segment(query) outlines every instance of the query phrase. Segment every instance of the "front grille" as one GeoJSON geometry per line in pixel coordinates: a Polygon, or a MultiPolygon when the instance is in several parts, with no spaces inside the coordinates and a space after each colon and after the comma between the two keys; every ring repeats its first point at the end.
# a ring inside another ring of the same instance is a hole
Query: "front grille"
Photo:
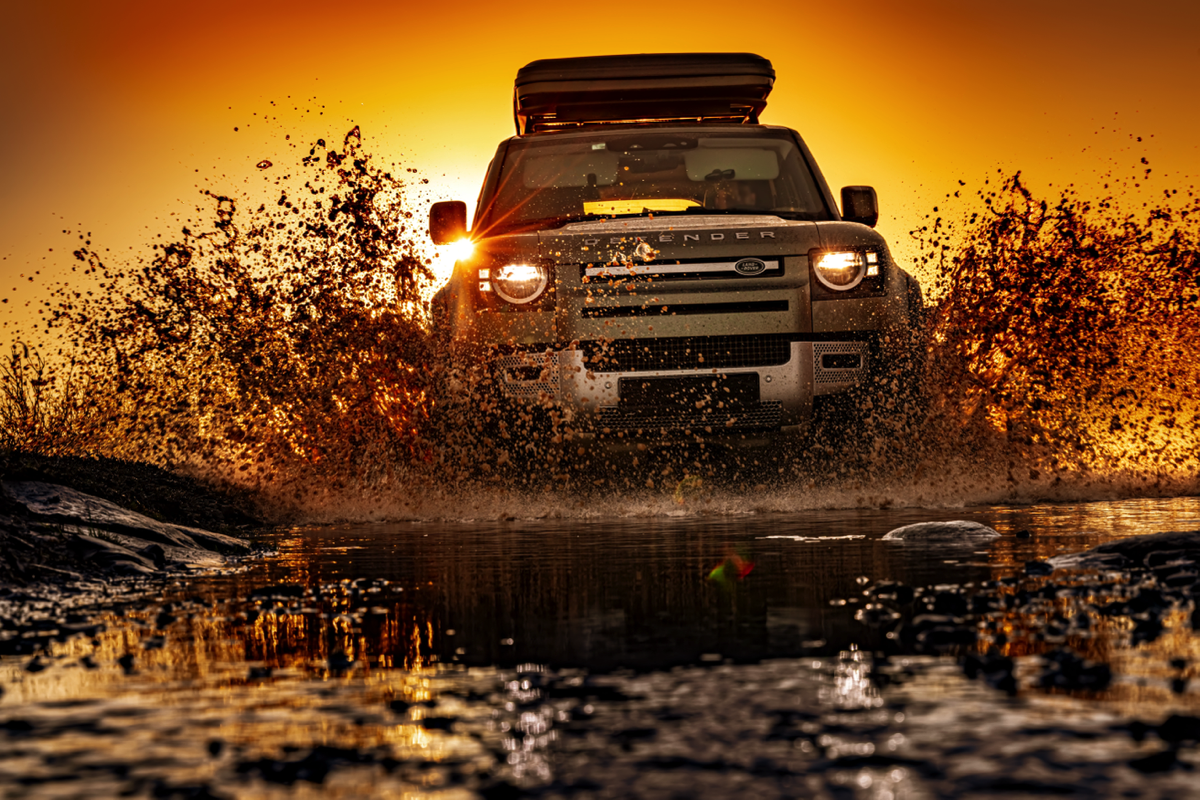
{"type": "Polygon", "coordinates": [[[619,340],[608,343],[586,342],[582,344],[586,367],[595,372],[628,372],[691,369],[726,369],[730,368],[776,366],[785,364],[790,360],[791,342],[784,338],[767,336],[735,335],[725,336],[619,340]]]}
{"type": "Polygon", "coordinates": [[[601,433],[637,433],[645,435],[685,432],[697,436],[754,430],[778,429],[782,423],[783,413],[782,404],[778,402],[767,402],[743,408],[691,410],[676,407],[656,408],[636,408],[602,407],[596,424],[601,433]]]}

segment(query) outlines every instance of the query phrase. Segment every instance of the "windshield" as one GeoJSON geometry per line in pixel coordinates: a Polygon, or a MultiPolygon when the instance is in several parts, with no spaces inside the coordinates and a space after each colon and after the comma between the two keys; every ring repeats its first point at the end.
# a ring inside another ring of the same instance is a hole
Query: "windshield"
{"type": "Polygon", "coordinates": [[[814,177],[805,162],[796,141],[787,132],[757,129],[743,133],[726,129],[708,133],[647,131],[598,131],[592,136],[563,138],[552,137],[515,141],[508,148],[500,171],[497,191],[480,221],[481,227],[492,232],[569,222],[573,220],[649,214],[724,213],[769,213],[792,219],[830,219],[814,177]]]}

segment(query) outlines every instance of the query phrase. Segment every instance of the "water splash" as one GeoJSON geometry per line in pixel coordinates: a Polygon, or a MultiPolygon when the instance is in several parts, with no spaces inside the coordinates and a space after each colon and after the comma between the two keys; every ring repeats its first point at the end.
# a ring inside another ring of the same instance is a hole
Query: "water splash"
{"type": "Polygon", "coordinates": [[[990,478],[999,478],[1016,492],[1069,492],[1105,484],[1130,493],[1193,493],[1200,473],[1200,419],[1196,396],[1200,370],[1195,354],[1200,340],[1200,201],[1191,193],[1166,192],[1156,203],[1144,203],[1136,213],[1123,210],[1120,196],[1089,201],[1070,188],[1051,201],[1034,197],[1017,173],[978,193],[982,206],[953,227],[938,219],[920,235],[928,265],[935,268],[925,384],[930,394],[929,411],[921,421],[930,444],[921,463],[930,464],[938,450],[958,463],[973,462],[990,478]]]}
{"type": "Polygon", "coordinates": [[[423,434],[431,403],[431,362],[421,299],[432,279],[405,201],[406,181],[375,164],[364,152],[357,126],[335,150],[318,141],[292,175],[263,179],[276,188],[276,201],[246,213],[235,198],[205,192],[207,219],[187,225],[173,242],[155,245],[150,259],[116,266],[86,244],[74,253],[80,278],[56,287],[45,330],[85,373],[98,427],[92,440],[80,450],[191,469],[259,489],[269,485],[299,501],[312,484],[323,490],[352,479],[382,480],[429,455],[423,434]]]}
{"type": "MultiPolygon", "coordinates": [[[[69,452],[147,460],[250,489],[273,511],[315,519],[721,514],[819,507],[957,504],[1195,493],[1200,487],[1199,367],[1200,199],[1173,191],[1128,213],[1120,195],[1090,201],[1069,188],[1052,201],[1034,196],[1017,173],[985,186],[958,222],[939,217],[916,233],[927,275],[927,321],[916,362],[883,376],[839,410],[845,418],[801,443],[733,457],[717,452],[650,452],[635,465],[577,456],[555,432],[537,429],[539,413],[553,421],[554,409],[513,415],[478,369],[445,370],[423,304],[434,283],[412,194],[423,182],[380,167],[363,148],[357,127],[335,149],[318,140],[292,174],[264,167],[259,175],[275,198],[248,211],[246,201],[206,192],[200,218],[142,262],[112,264],[88,243],[76,251],[77,277],[53,290],[43,338],[68,356],[69,366],[35,375],[88,415],[2,415],[7,446],[44,448],[54,440],[69,452]],[[56,439],[40,419],[73,419],[71,435],[56,439]]],[[[11,389],[29,381],[28,358],[15,354],[5,382],[11,389]]]]}

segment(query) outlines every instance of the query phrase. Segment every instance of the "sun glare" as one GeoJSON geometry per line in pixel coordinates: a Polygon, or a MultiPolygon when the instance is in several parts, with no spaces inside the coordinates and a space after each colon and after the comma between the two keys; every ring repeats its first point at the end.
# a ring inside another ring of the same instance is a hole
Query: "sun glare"
{"type": "Polygon", "coordinates": [[[474,242],[468,239],[464,239],[449,245],[445,248],[449,255],[456,261],[464,260],[470,257],[474,249],[474,242]]]}
{"type": "Polygon", "coordinates": [[[436,247],[432,267],[438,287],[445,284],[453,273],[455,264],[470,257],[474,249],[474,243],[467,238],[450,244],[436,247]]]}

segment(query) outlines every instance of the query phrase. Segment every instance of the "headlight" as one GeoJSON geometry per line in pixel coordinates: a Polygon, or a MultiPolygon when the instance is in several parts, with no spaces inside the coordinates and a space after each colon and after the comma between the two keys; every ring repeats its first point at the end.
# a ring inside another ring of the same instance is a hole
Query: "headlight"
{"type": "Polygon", "coordinates": [[[837,291],[846,291],[854,288],[867,276],[877,276],[879,272],[879,262],[878,253],[874,251],[832,251],[813,254],[812,259],[814,271],[819,281],[828,288],[837,291]]]}
{"type": "Polygon", "coordinates": [[[514,304],[529,304],[542,295],[548,286],[549,272],[545,266],[538,264],[510,264],[480,271],[480,291],[494,290],[501,299],[514,304]]]}

